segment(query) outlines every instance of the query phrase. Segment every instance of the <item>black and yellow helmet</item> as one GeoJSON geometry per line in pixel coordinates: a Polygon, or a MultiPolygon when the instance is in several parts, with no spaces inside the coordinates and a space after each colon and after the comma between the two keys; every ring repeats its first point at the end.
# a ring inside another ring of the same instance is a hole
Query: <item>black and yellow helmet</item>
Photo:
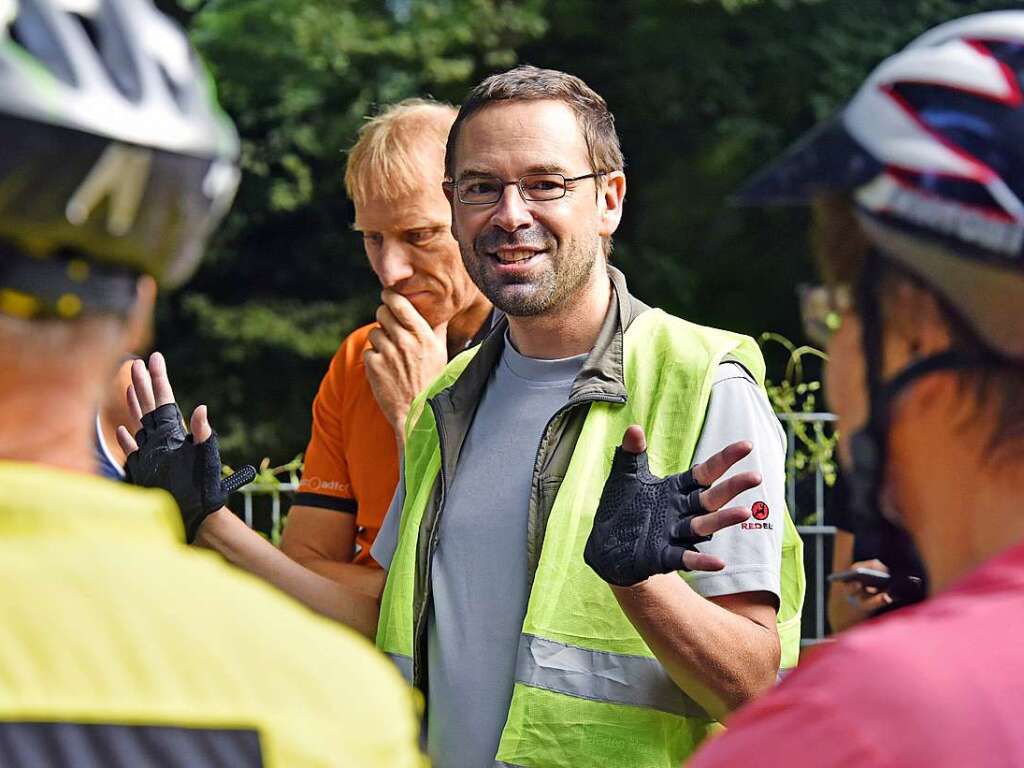
{"type": "Polygon", "coordinates": [[[72,317],[89,310],[120,311],[130,306],[135,290],[130,275],[151,274],[161,286],[173,288],[189,278],[199,263],[209,234],[230,205],[238,182],[238,136],[231,122],[217,104],[213,84],[181,29],[145,0],[0,0],[0,207],[0,311],[23,316],[50,315],[72,317]]]}

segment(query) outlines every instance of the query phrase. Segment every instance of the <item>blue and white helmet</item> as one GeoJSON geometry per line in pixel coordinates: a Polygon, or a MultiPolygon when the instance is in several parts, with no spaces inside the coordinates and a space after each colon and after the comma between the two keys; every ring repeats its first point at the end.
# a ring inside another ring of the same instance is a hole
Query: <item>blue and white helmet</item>
{"type": "MultiPolygon", "coordinates": [[[[172,287],[184,281],[199,264],[209,234],[230,205],[238,182],[238,136],[231,122],[217,104],[212,84],[181,28],[153,7],[151,0],[0,0],[0,197],[0,241],[13,252],[28,252],[42,263],[53,253],[69,253],[91,264],[153,275],[160,284],[172,287]]],[[[0,262],[16,263],[16,256],[0,256],[0,262]]]]}
{"type": "Polygon", "coordinates": [[[879,65],[842,110],[795,144],[781,158],[753,177],[736,196],[742,204],[807,204],[817,193],[848,192],[852,197],[862,229],[883,255],[912,271],[943,295],[994,351],[1008,358],[1024,359],[1024,119],[1024,11],[1002,11],[970,16],[937,26],[879,65]]]}

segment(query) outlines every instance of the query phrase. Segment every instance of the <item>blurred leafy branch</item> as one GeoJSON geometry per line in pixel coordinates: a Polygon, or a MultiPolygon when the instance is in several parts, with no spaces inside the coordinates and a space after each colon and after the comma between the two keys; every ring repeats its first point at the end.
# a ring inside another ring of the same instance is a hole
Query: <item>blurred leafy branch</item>
{"type": "MultiPolygon", "coordinates": [[[[286,476],[285,481],[293,487],[297,487],[303,467],[303,454],[299,453],[288,463],[272,467],[270,458],[266,457],[260,462],[255,479],[241,491],[241,495],[233,498],[243,498],[246,492],[257,497],[268,495],[280,494],[283,483],[281,477],[286,476]]],[[[265,533],[256,526],[255,530],[277,546],[280,545],[282,531],[286,522],[287,510],[272,522],[270,533],[265,533]]],[[[226,464],[221,468],[224,476],[230,475],[234,470],[226,464]]]]}
{"type": "MultiPolygon", "coordinates": [[[[208,403],[227,459],[238,464],[254,456],[289,457],[303,449],[309,436],[310,406],[334,348],[354,327],[371,320],[380,288],[350,227],[354,217],[342,181],[346,151],[366,117],[401,98],[427,95],[457,103],[479,78],[522,61],[577,74],[608,100],[627,160],[630,196],[615,239],[615,262],[628,275],[633,292],[650,304],[700,323],[752,334],[769,327],[795,338],[800,326],[791,287],[809,278],[806,213],[793,210],[736,210],[727,198],[757,168],[845,101],[876,63],[929,27],[964,14],[1019,5],[1019,0],[637,0],[616,3],[605,0],[157,0],[158,5],[184,23],[218,84],[220,101],[240,128],[244,174],[236,202],[198,275],[183,292],[162,299],[157,328],[158,345],[167,355],[182,400],[208,403]]],[[[800,411],[799,396],[818,391],[779,381],[778,401],[800,411]]]]}
{"type": "Polygon", "coordinates": [[[809,345],[796,345],[781,334],[766,332],[760,335],[759,343],[764,351],[769,345],[775,345],[785,350],[787,357],[782,378],[777,381],[766,379],[765,384],[770,403],[777,414],[784,414],[796,417],[785,422],[794,439],[794,444],[787,462],[787,471],[795,473],[798,478],[820,469],[826,483],[830,486],[835,483],[837,471],[834,456],[837,435],[827,422],[817,419],[802,419],[798,416],[820,413],[824,411],[819,402],[822,382],[816,380],[804,381],[804,358],[808,356],[823,361],[828,360],[825,353],[809,345]]]}

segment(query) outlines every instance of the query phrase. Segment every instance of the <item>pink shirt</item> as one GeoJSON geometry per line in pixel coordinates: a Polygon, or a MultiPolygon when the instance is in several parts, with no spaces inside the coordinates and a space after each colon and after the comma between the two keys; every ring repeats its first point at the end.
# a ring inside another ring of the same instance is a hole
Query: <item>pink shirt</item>
{"type": "Polygon", "coordinates": [[[903,610],[845,634],[836,644],[813,652],[776,690],[741,710],[729,721],[726,733],[706,745],[686,767],[831,768],[987,768],[1024,766],[1024,544],[1019,544],[967,576],[950,589],[920,605],[903,610]]]}

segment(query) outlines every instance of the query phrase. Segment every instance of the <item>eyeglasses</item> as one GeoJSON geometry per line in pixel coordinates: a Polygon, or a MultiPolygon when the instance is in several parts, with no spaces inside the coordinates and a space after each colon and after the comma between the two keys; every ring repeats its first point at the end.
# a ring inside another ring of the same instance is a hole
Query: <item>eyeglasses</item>
{"type": "Polygon", "coordinates": [[[852,293],[848,285],[829,286],[821,285],[798,285],[797,290],[804,333],[811,342],[821,347],[825,346],[833,334],[840,328],[843,314],[853,308],[852,293]]]}
{"type": "Polygon", "coordinates": [[[454,186],[459,202],[468,205],[489,205],[497,203],[503,195],[506,187],[514,185],[518,187],[520,194],[525,201],[553,201],[565,196],[568,184],[590,178],[597,178],[609,172],[594,172],[587,174],[569,178],[557,173],[541,173],[527,174],[515,181],[506,181],[496,177],[473,177],[460,180],[456,182],[446,181],[445,186],[450,188],[454,186]]]}

